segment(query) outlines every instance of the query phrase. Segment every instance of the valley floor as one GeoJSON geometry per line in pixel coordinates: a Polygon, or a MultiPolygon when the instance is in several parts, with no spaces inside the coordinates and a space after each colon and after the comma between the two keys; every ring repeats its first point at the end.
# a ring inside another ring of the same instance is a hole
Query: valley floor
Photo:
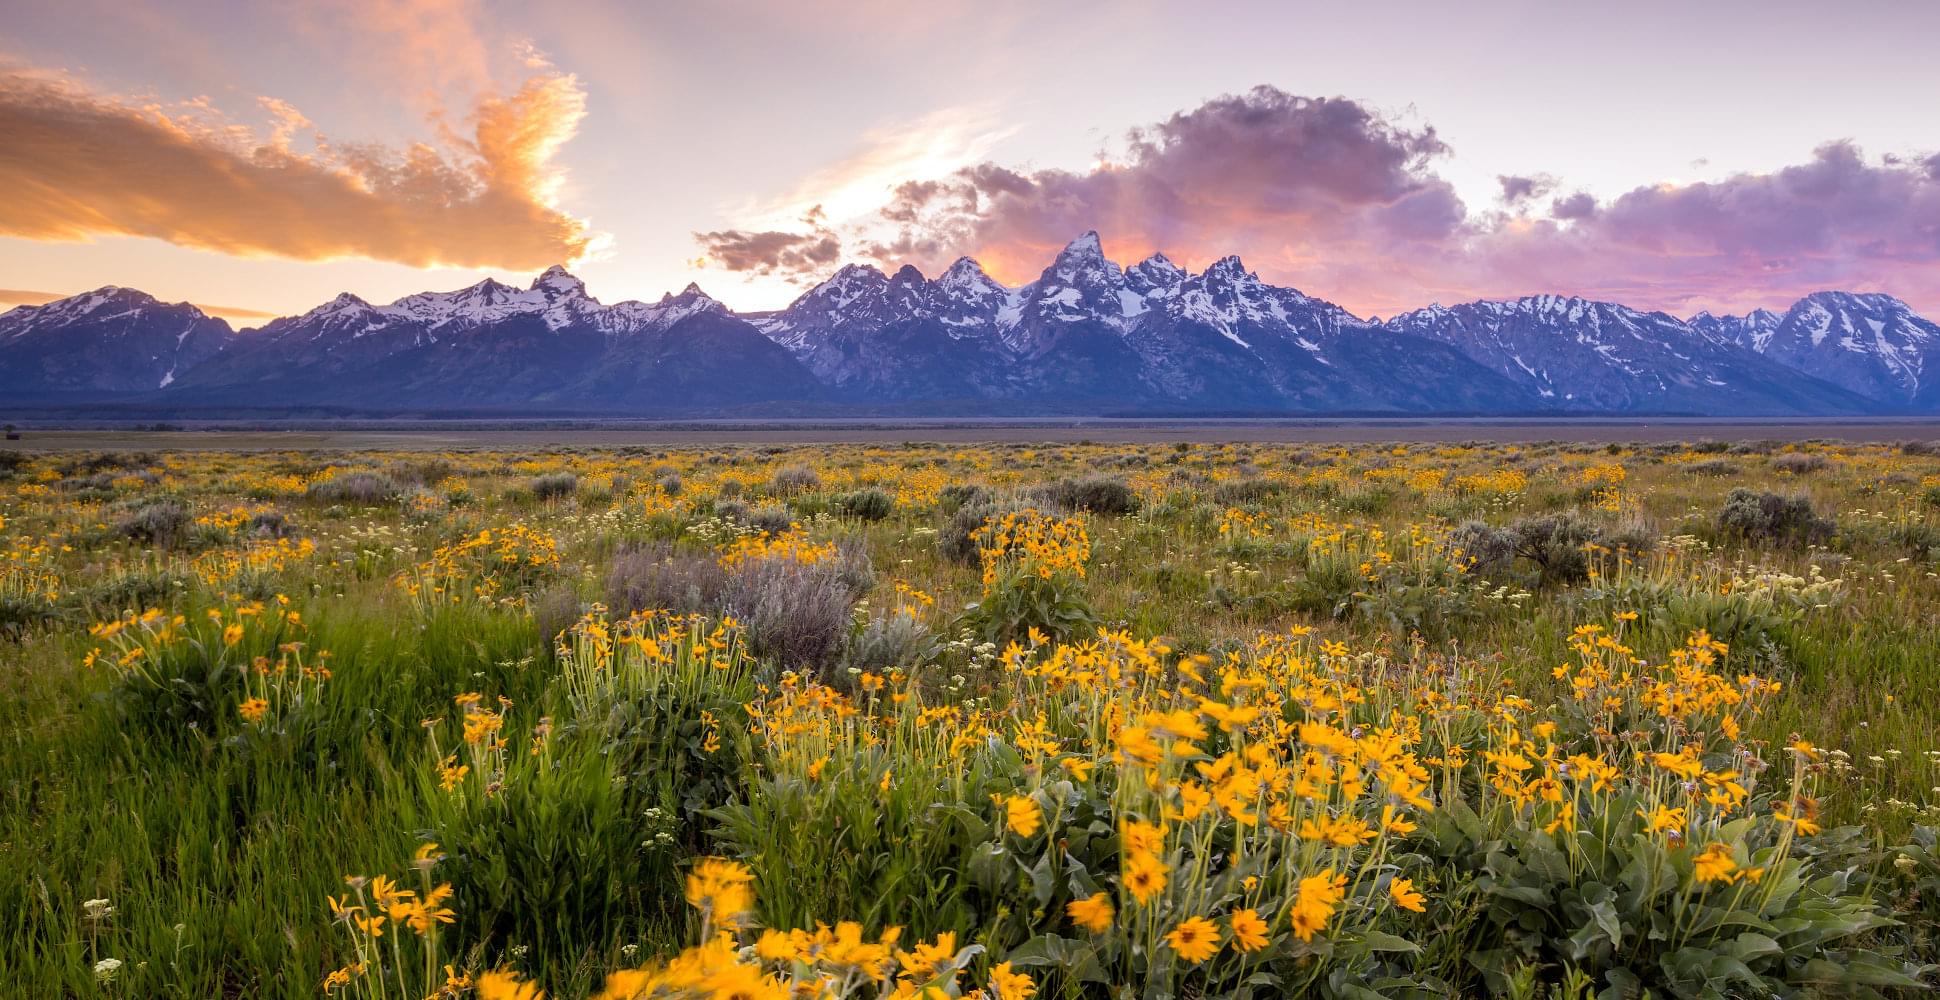
{"type": "Polygon", "coordinates": [[[1940,417],[1785,418],[1587,417],[1581,419],[1477,417],[1431,418],[1312,418],[1270,419],[1111,419],[1103,418],[595,421],[452,421],[210,422],[187,429],[155,430],[73,423],[23,424],[20,440],[0,443],[0,447],[30,451],[97,450],[333,450],[432,451],[445,449],[604,448],[789,444],[1011,443],[1228,443],[1375,444],[1383,442],[1530,442],[1836,441],[1877,443],[1940,439],[1940,417]]]}

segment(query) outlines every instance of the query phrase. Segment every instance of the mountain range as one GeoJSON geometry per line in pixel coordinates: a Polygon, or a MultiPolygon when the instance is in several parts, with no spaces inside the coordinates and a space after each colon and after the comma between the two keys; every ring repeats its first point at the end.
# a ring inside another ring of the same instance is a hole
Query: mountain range
{"type": "Polygon", "coordinates": [[[1781,312],[1679,317],[1555,294],[1430,307],[1379,320],[1261,279],[1232,256],[1193,274],[1159,254],[1126,268],[1107,259],[1095,232],[1068,244],[1032,283],[1010,289],[964,257],[932,279],[908,265],[893,274],[849,264],[778,312],[736,313],[692,285],[657,302],[600,303],[565,269],[553,266],[522,290],[490,279],[454,292],[424,292],[378,306],[346,293],[305,313],[240,331],[186,303],[166,304],[136,290],[112,287],[0,314],[0,403],[23,409],[121,404],[172,412],[321,410],[424,414],[449,412],[652,416],[901,414],[905,415],[1455,413],[1818,415],[1940,413],[1939,327],[1889,295],[1823,291],[1781,312]]]}

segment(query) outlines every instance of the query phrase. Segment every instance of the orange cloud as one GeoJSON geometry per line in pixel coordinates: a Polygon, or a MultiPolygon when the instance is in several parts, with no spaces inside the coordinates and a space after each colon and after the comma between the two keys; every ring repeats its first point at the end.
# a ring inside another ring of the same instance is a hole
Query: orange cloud
{"type": "Polygon", "coordinates": [[[404,147],[330,142],[292,106],[264,99],[274,124],[267,135],[221,119],[203,101],[175,110],[98,95],[68,81],[22,72],[0,72],[0,170],[0,234],[44,240],[82,240],[101,235],[143,236],[239,256],[267,255],[309,260],[361,257],[413,265],[531,269],[583,257],[596,239],[586,223],[554,206],[561,174],[553,159],[585,115],[585,96],[574,76],[545,69],[511,94],[484,96],[469,115],[470,135],[404,147]]]}

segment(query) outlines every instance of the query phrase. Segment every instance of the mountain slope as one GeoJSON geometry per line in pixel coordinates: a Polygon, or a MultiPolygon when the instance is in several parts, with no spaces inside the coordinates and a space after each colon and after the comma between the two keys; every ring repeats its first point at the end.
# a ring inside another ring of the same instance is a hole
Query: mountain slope
{"type": "Polygon", "coordinates": [[[582,283],[560,268],[549,269],[523,291],[489,279],[459,291],[413,295],[379,308],[347,294],[302,316],[279,320],[239,336],[237,348],[179,380],[169,394],[213,403],[428,408],[521,408],[614,413],[681,413],[749,403],[819,398],[819,384],[792,357],[694,286],[651,305],[632,301],[605,307],[586,294],[582,283]]]}
{"type": "Polygon", "coordinates": [[[227,324],[186,303],[166,304],[133,289],[112,286],[38,306],[21,306],[0,315],[0,394],[21,401],[36,399],[85,401],[159,390],[227,346],[234,335],[227,324]]]}
{"type": "Polygon", "coordinates": [[[1266,284],[1231,257],[1194,276],[1159,254],[1126,269],[1107,259],[1096,232],[1073,239],[1031,284],[1009,291],[991,280],[972,259],[960,259],[933,282],[908,266],[891,276],[858,264],[846,267],[781,311],[757,317],[756,323],[828,384],[869,403],[938,404],[976,400],[1067,412],[1138,409],[1200,412],[1522,410],[1539,407],[1534,396],[1443,344],[1370,326],[1330,303],[1266,284]]]}
{"type": "Polygon", "coordinates": [[[1446,345],[1372,326],[1337,306],[1291,289],[1265,284],[1236,257],[1226,257],[1199,273],[1147,293],[1149,308],[1131,327],[1127,337],[1144,361],[1142,376],[1150,391],[1189,408],[1214,410],[1359,411],[1516,411],[1538,408],[1532,395],[1446,345]]]}
{"type": "Polygon", "coordinates": [[[1193,274],[1159,253],[1126,268],[1108,258],[1096,232],[1083,233],[1060,251],[1031,283],[1008,289],[964,257],[931,280],[908,265],[893,273],[849,264],[781,310],[738,315],[694,286],[652,302],[600,303],[564,268],[550,268],[522,289],[489,279],[456,291],[417,293],[380,306],[346,293],[308,312],[238,333],[186,304],[166,305],[138,292],[114,287],[0,315],[0,398],[35,406],[131,401],[163,409],[328,407],[384,412],[473,410],[668,416],[721,414],[1472,413],[1677,413],[1757,416],[1940,412],[1940,373],[1927,360],[1940,346],[1940,328],[1887,295],[1816,292],[1785,310],[1679,318],[1611,303],[1547,295],[1428,308],[1373,322],[1293,288],[1271,285],[1230,256],[1193,274]]]}
{"type": "Polygon", "coordinates": [[[1932,412],[1940,402],[1940,326],[1918,316],[1902,301],[1887,295],[1824,291],[1809,295],[1793,305],[1782,317],[1760,311],[1738,321],[1743,343],[1775,362],[1803,371],[1894,408],[1932,412]]]}
{"type": "Polygon", "coordinates": [[[1395,316],[1386,327],[1454,345],[1472,358],[1532,392],[1554,408],[1567,412],[1668,412],[1723,415],[1823,415],[1866,412],[1874,406],[1870,400],[1763,357],[1751,349],[1698,330],[1668,315],[1571,297],[1540,295],[1505,302],[1479,301],[1448,308],[1439,306],[1395,316]]]}

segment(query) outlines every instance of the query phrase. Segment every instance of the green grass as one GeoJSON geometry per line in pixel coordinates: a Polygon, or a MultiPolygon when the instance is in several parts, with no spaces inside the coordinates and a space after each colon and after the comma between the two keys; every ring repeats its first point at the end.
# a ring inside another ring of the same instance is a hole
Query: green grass
{"type": "MultiPolygon", "coordinates": [[[[264,495],[318,545],[318,555],[255,580],[254,591],[290,594],[308,622],[307,647],[333,654],[322,698],[281,736],[223,720],[188,732],[130,720],[109,669],[83,670],[87,623],[111,610],[90,594],[121,564],[188,578],[162,603],[193,615],[240,581],[195,581],[196,550],[151,551],[97,531],[109,510],[17,491],[67,459],[42,455],[0,487],[0,546],[47,539],[70,548],[47,557],[64,582],[58,617],[0,641],[0,979],[32,996],[309,997],[348,951],[324,904],[348,875],[401,871],[419,844],[439,839],[455,857],[443,874],[461,887],[456,959],[474,969],[508,963],[545,977],[553,996],[581,996],[605,970],[686,944],[694,925],[677,892],[680,867],[699,854],[733,853],[757,869],[771,919],[791,925],[841,917],[931,931],[988,920],[974,870],[939,865],[985,835],[988,796],[1010,772],[968,769],[954,791],[894,782],[909,767],[945,767],[933,747],[901,747],[851,774],[852,786],[812,786],[765,768],[738,718],[728,727],[734,766],[699,795],[672,734],[698,717],[699,696],[681,695],[631,740],[575,726],[550,641],[524,607],[466,605],[416,614],[389,579],[446,542],[518,520],[557,536],[562,560],[538,585],[597,600],[613,552],[699,521],[727,476],[762,483],[788,464],[813,464],[823,485],[793,501],[804,515],[840,496],[940,463],[953,479],[1017,488],[1109,468],[1107,460],[1136,455],[1119,473],[1147,495],[1139,515],[1089,518],[1093,552],[1082,598],[1101,623],[1196,651],[1229,648],[1257,633],[1304,628],[1405,664],[1449,659],[1480,664],[1538,702],[1567,697],[1551,670],[1568,660],[1571,628],[1610,620],[1588,585],[1540,586],[1526,564],[1478,589],[1420,595],[1385,582],[1340,597],[1302,534],[1281,526],[1252,541],[1222,538],[1213,486],[1243,464],[1263,467],[1285,484],[1238,505],[1284,525],[1306,514],[1404,535],[1410,524],[1484,519],[1499,525],[1555,509],[1661,536],[1697,535],[1715,547],[1693,563],[1715,574],[1756,566],[1804,576],[1813,564],[1842,581],[1837,601],[1760,627],[1770,647],[1733,653],[1786,686],[1747,734],[1776,748],[1801,735],[1833,751],[1821,780],[1825,826],[1851,825],[1874,852],[1903,843],[1940,810],[1940,566],[1905,525],[1940,531],[1922,479],[1940,475],[1940,460],[1877,447],[1830,449],[1831,467],[1807,477],[1780,477],[1762,454],[1738,456],[1735,476],[1689,476],[1673,449],[1516,448],[1532,487],[1508,498],[1356,481],[1385,462],[1464,475],[1501,466],[1504,451],[1380,450],[1226,446],[1189,450],[1131,445],[1027,449],[839,448],[627,456],[606,452],[441,455],[480,500],[466,507],[325,507],[261,485],[271,475],[320,467],[318,455],[226,456],[214,467],[171,455],[165,490],[201,515],[264,495]],[[561,763],[529,774],[487,814],[459,812],[439,789],[424,720],[452,717],[454,696],[471,690],[511,700],[507,730],[524,734],[543,716],[560,726],[561,763]],[[1713,519],[1725,493],[1738,484],[1808,492],[1840,531],[1824,548],[1777,547],[1721,536],[1713,519]],[[695,510],[659,513],[617,483],[595,493],[587,483],[619,476],[652,492],[651,466],[673,465],[695,510]],[[1577,471],[1619,461],[1629,470],[1623,511],[1599,510],[1577,471]],[[551,471],[572,471],[595,502],[523,499],[507,490],[551,471]],[[97,982],[96,962],[122,960],[112,981],[97,982]],[[90,916],[86,902],[102,898],[114,912],[90,916]],[[1340,468],[1346,485],[1314,476],[1340,468]]],[[[898,580],[936,597],[930,627],[953,640],[963,607],[982,598],[978,569],[940,556],[933,535],[948,517],[922,502],[875,520],[808,517],[810,532],[860,543],[876,568],[872,608],[890,607],[898,580]]],[[[931,700],[1006,698],[1004,678],[968,648],[947,643],[934,662],[906,664],[931,700]]],[[[1666,622],[1638,651],[1659,660],[1717,597],[1680,583],[1642,623],[1666,622]]],[[[1919,941],[1931,936],[1923,900],[1899,899],[1919,941]]],[[[999,919],[983,926],[992,953],[1022,941],[999,919]]],[[[354,467],[394,466],[387,456],[347,456],[354,467]]],[[[773,686],[787,664],[764,664],[759,679],[773,686]]],[[[1868,891],[1889,902],[1888,871],[1868,891]]],[[[851,692],[856,680],[838,669],[828,679],[851,692]]]]}

